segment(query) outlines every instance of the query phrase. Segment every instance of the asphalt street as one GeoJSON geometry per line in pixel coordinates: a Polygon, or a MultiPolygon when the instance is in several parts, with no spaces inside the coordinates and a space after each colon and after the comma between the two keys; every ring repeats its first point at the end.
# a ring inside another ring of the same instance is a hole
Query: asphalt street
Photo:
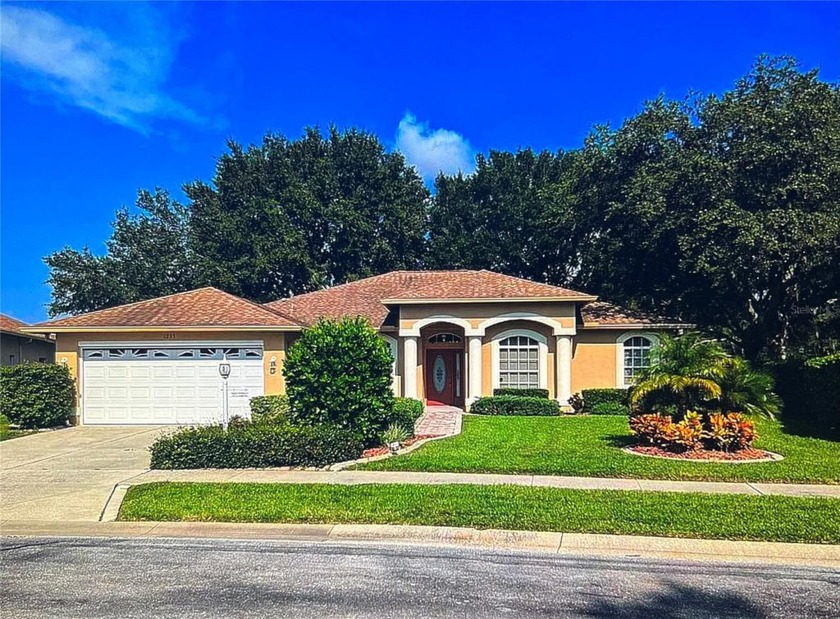
{"type": "Polygon", "coordinates": [[[5,538],[0,541],[0,609],[3,617],[257,617],[288,618],[307,617],[637,617],[647,619],[678,617],[840,617],[840,570],[770,566],[761,567],[632,558],[588,558],[534,553],[451,548],[348,543],[171,539],[5,538]]]}

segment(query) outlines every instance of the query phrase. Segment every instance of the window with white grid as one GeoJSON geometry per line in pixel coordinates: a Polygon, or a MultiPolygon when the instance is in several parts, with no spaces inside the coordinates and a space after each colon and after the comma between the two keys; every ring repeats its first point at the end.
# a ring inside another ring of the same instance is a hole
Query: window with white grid
{"type": "Polygon", "coordinates": [[[539,362],[539,343],[535,339],[525,336],[518,335],[505,338],[499,342],[499,386],[503,388],[538,388],[540,372],[539,362]]]}
{"type": "Polygon", "coordinates": [[[648,338],[640,336],[634,336],[624,341],[623,345],[624,359],[624,381],[625,385],[633,385],[641,372],[649,367],[650,363],[650,352],[653,346],[653,342],[648,338]]]}

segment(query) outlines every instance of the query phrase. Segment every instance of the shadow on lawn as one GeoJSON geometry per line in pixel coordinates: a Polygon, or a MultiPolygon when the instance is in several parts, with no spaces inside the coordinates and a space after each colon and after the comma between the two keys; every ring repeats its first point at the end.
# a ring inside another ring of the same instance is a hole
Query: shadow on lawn
{"type": "Polygon", "coordinates": [[[783,414],[780,419],[783,431],[788,434],[802,437],[819,439],[840,442],[840,427],[836,426],[832,427],[827,423],[818,423],[813,420],[797,418],[790,415],[783,414]]]}
{"type": "Polygon", "coordinates": [[[610,446],[620,449],[637,443],[638,441],[635,436],[627,435],[609,435],[602,438],[610,446]]]}

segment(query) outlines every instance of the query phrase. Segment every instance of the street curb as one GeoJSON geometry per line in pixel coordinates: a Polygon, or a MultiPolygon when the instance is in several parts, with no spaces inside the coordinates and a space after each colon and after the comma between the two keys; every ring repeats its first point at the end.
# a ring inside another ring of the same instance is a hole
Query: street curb
{"type": "Polygon", "coordinates": [[[115,485],[105,505],[99,518],[100,522],[112,522],[116,521],[119,514],[119,511],[125,496],[132,484],[128,483],[120,483],[115,485]]]}
{"type": "Polygon", "coordinates": [[[154,539],[167,538],[257,540],[345,543],[378,543],[418,546],[451,546],[490,550],[521,551],[566,555],[633,557],[743,563],[779,564],[826,567],[840,570],[840,545],[803,544],[772,542],[757,542],[617,535],[399,525],[222,523],[169,522],[5,522],[0,523],[0,537],[76,537],[154,539]]]}

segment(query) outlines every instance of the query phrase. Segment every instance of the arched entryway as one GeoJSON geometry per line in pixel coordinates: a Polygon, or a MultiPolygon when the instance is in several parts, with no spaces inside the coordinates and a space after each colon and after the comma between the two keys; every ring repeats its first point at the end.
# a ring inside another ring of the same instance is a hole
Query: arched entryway
{"type": "Polygon", "coordinates": [[[466,397],[465,337],[463,328],[452,324],[444,323],[437,323],[421,329],[424,393],[427,405],[443,405],[464,408],[466,397]]]}

